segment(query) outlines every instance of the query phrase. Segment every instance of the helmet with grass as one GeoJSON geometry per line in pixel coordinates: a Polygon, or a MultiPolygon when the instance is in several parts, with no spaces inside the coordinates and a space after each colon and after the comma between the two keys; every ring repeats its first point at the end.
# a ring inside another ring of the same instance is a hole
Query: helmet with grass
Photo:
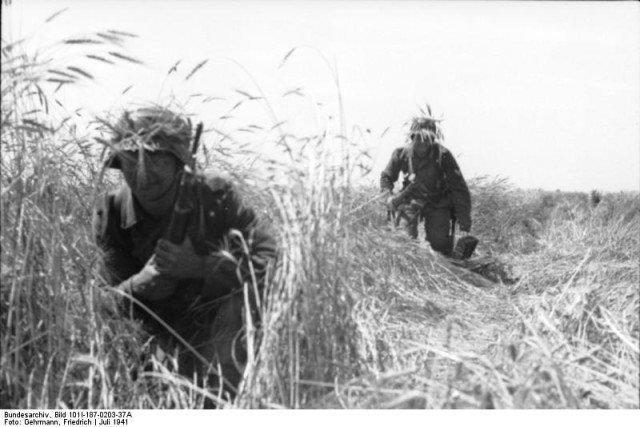
{"type": "Polygon", "coordinates": [[[436,121],[430,118],[422,117],[416,117],[412,120],[409,133],[412,135],[422,133],[425,131],[435,133],[437,129],[437,125],[436,121]]]}
{"type": "Polygon", "coordinates": [[[150,152],[163,151],[173,155],[184,164],[190,164],[192,158],[189,148],[192,132],[192,126],[190,120],[165,107],[157,106],[141,107],[133,111],[125,111],[118,121],[110,127],[112,132],[111,145],[113,151],[107,162],[108,167],[120,169],[121,165],[118,153],[125,151],[136,152],[142,149],[150,152]]]}
{"type": "Polygon", "coordinates": [[[410,138],[416,135],[422,135],[423,137],[430,136],[429,140],[433,141],[437,141],[441,139],[442,135],[439,124],[442,119],[435,118],[431,113],[431,109],[428,104],[425,109],[421,109],[421,115],[413,118],[410,125],[409,134],[410,138]]]}

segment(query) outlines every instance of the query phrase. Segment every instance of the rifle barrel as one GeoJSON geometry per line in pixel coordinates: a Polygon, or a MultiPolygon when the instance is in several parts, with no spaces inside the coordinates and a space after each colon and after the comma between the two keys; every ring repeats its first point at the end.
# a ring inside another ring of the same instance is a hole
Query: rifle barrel
{"type": "Polygon", "coordinates": [[[199,145],[200,138],[203,130],[203,123],[201,122],[197,125],[193,143],[191,148],[192,160],[193,164],[191,165],[193,170],[195,170],[195,158],[199,145]]]}

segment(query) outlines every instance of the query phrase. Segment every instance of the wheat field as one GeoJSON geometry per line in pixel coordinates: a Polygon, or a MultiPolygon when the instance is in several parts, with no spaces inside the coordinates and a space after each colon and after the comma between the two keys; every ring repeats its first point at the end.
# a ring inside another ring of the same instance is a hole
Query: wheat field
{"type": "MultiPolygon", "coordinates": [[[[339,126],[303,136],[269,132],[266,136],[291,157],[264,167],[279,178],[238,163],[240,153],[220,142],[232,132],[211,131],[217,142],[207,142],[199,160],[202,166],[219,168],[234,176],[246,198],[277,236],[280,254],[261,306],[262,328],[250,338],[257,351],[248,364],[237,400],[219,403],[222,408],[494,408],[498,409],[589,408],[639,409],[639,285],[640,200],[637,193],[603,193],[597,207],[591,203],[588,194],[522,190],[500,177],[472,177],[469,181],[472,194],[474,233],[480,240],[476,256],[500,261],[479,273],[457,266],[389,226],[377,188],[362,184],[364,158],[354,156],[350,148],[358,143],[339,126]]],[[[201,408],[210,393],[158,363],[152,372],[143,371],[141,355],[147,350],[147,339],[134,322],[119,318],[116,296],[104,286],[91,227],[92,202],[100,192],[117,184],[117,180],[101,173],[102,148],[93,137],[102,130],[99,119],[82,128],[76,127],[74,114],[55,102],[55,94],[80,80],[92,80],[88,65],[114,66],[138,61],[120,47],[131,35],[113,30],[62,41],[52,49],[74,49],[80,63],[60,63],[24,54],[19,43],[2,42],[1,319],[0,399],[4,408],[201,408]]]]}

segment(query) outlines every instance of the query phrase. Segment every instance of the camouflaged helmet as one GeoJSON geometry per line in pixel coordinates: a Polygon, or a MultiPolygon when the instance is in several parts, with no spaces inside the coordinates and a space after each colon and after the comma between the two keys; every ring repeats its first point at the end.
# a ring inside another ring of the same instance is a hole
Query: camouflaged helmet
{"type": "Polygon", "coordinates": [[[191,164],[192,158],[189,148],[192,132],[191,121],[176,113],[166,108],[158,106],[152,106],[125,112],[112,128],[111,146],[113,151],[106,163],[108,167],[120,169],[122,164],[116,153],[123,151],[137,151],[141,148],[150,152],[161,151],[170,153],[184,164],[191,164]]]}
{"type": "Polygon", "coordinates": [[[429,140],[436,142],[442,140],[443,136],[439,124],[441,120],[432,116],[431,109],[427,104],[426,110],[421,110],[422,115],[412,119],[409,131],[409,139],[415,135],[430,136],[429,140]]]}
{"type": "Polygon", "coordinates": [[[435,120],[430,118],[422,117],[417,117],[412,120],[409,133],[414,134],[420,133],[424,130],[435,133],[437,129],[437,124],[435,120]]]}

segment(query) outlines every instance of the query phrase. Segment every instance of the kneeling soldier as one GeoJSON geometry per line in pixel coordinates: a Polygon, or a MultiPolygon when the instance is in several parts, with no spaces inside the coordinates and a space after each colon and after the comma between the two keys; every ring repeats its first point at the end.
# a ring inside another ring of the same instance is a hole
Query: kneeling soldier
{"type": "Polygon", "coordinates": [[[103,251],[107,280],[118,289],[130,295],[135,302],[133,312],[157,340],[158,345],[165,353],[176,354],[180,373],[190,378],[196,375],[233,396],[242,377],[242,369],[246,359],[246,350],[243,342],[244,284],[249,283],[251,305],[255,314],[255,302],[263,287],[268,266],[275,254],[275,241],[259,223],[254,211],[245,204],[231,181],[215,173],[193,174],[194,157],[188,146],[194,137],[190,121],[170,110],[155,105],[125,113],[117,124],[112,125],[111,153],[106,166],[121,170],[126,185],[106,196],[96,210],[95,225],[97,240],[103,251]],[[176,236],[176,218],[183,226],[176,236]]]}
{"type": "Polygon", "coordinates": [[[387,204],[390,211],[394,213],[396,225],[402,225],[412,238],[417,238],[419,221],[423,218],[427,240],[433,249],[447,256],[451,256],[454,242],[455,221],[458,220],[461,231],[469,232],[471,228],[471,202],[468,187],[453,155],[444,147],[437,142],[441,136],[437,120],[430,116],[413,118],[409,134],[409,144],[394,151],[388,164],[381,174],[380,184],[382,192],[388,192],[387,204]],[[393,195],[394,184],[398,179],[400,171],[405,177],[403,188],[397,195],[393,195]]]}

